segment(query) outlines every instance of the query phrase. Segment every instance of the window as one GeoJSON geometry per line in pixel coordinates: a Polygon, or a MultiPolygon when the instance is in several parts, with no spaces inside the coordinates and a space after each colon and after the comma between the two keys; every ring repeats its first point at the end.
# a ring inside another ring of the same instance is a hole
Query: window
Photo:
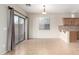
{"type": "Polygon", "coordinates": [[[44,16],[40,18],[40,22],[39,27],[40,30],[50,30],[50,20],[48,16],[44,16]]]}

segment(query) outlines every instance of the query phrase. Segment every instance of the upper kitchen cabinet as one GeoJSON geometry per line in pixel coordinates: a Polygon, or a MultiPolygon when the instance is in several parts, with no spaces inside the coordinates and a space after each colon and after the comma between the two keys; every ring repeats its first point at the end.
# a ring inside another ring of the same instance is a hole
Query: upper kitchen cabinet
{"type": "Polygon", "coordinates": [[[66,26],[70,25],[68,26],[72,25],[70,26],[76,26],[74,25],[78,26],[79,24],[79,18],[64,18],[63,21],[64,25],[66,26]]]}

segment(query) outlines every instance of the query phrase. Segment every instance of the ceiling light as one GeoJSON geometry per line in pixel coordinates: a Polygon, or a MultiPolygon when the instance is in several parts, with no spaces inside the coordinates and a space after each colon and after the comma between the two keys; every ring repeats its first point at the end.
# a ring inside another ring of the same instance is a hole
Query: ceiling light
{"type": "Polygon", "coordinates": [[[42,14],[46,14],[46,12],[42,12],[42,14]]]}
{"type": "Polygon", "coordinates": [[[73,14],[70,16],[73,18],[76,16],[73,14]]]}
{"type": "Polygon", "coordinates": [[[26,4],[26,6],[31,6],[31,4],[26,4]]]}
{"type": "Polygon", "coordinates": [[[44,6],[43,4],[43,10],[42,14],[46,14],[45,4],[44,6]]]}

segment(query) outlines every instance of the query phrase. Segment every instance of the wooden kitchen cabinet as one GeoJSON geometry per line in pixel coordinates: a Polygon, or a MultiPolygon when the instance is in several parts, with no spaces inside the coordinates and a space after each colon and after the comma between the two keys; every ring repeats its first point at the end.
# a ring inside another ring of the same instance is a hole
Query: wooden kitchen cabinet
{"type": "Polygon", "coordinates": [[[75,25],[78,26],[79,24],[79,18],[64,18],[63,21],[64,25],[69,26],[67,25],[71,26],[69,25],[73,26],[75,25]]]}
{"type": "Polygon", "coordinates": [[[74,22],[75,20],[75,25],[78,25],[79,27],[79,19],[75,19],[74,22]]]}
{"type": "Polygon", "coordinates": [[[69,37],[70,41],[71,42],[77,42],[78,36],[77,37],[77,32],[75,31],[70,31],[70,37],[69,35],[70,39],[69,37]]]}
{"type": "MultiPolygon", "coordinates": [[[[74,26],[72,27],[76,26],[79,26],[79,18],[64,18],[63,21],[63,25],[66,26],[74,26]]],[[[77,41],[79,38],[79,34],[78,33],[79,31],[73,30],[75,31],[69,31],[70,34],[69,37],[70,42],[77,42],[77,41]]]]}
{"type": "Polygon", "coordinates": [[[64,25],[71,25],[72,21],[71,23],[71,19],[64,18],[64,23],[63,21],[64,25]]]}

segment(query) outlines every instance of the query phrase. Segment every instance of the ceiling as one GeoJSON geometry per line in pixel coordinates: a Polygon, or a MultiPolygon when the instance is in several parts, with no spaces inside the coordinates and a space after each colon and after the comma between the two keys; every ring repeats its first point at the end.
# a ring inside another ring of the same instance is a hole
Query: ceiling
{"type": "MultiPolygon", "coordinates": [[[[49,13],[75,13],[79,12],[79,4],[48,4],[50,5],[45,5],[46,7],[46,12],[49,13]]],[[[19,4],[18,6],[25,10],[26,12],[31,13],[42,13],[43,9],[43,5],[39,4],[31,4],[31,6],[26,6],[26,4],[19,4]]]]}

